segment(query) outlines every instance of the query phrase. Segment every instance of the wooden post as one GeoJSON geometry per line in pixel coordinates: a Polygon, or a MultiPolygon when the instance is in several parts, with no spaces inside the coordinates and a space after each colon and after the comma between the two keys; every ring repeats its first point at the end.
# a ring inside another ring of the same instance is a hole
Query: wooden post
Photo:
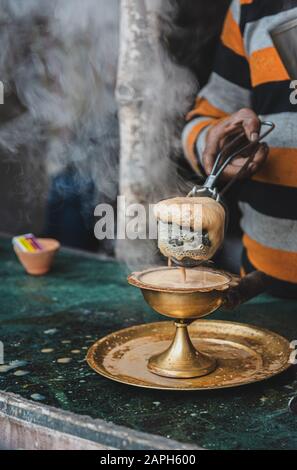
{"type": "MultiPolygon", "coordinates": [[[[177,193],[177,177],[175,165],[172,156],[180,150],[180,132],[177,132],[177,120],[183,116],[190,105],[195,87],[193,78],[187,70],[174,63],[168,56],[161,44],[162,18],[168,19],[168,0],[121,0],[120,44],[117,89],[116,93],[119,111],[121,148],[120,155],[120,194],[125,197],[126,206],[130,204],[143,204],[147,208],[148,204],[177,193]]],[[[117,258],[132,261],[133,265],[154,263],[157,252],[156,243],[148,240],[117,240],[117,258]]],[[[120,208],[118,224],[129,220],[120,208]]],[[[137,230],[143,234],[146,230],[146,223],[137,230]]]]}

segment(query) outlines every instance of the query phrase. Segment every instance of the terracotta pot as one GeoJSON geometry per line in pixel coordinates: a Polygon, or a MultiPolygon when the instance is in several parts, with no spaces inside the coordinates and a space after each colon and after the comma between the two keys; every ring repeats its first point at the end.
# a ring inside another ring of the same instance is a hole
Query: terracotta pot
{"type": "Polygon", "coordinates": [[[14,246],[14,250],[21,263],[25,269],[27,273],[31,274],[36,276],[46,274],[50,270],[55,254],[60,248],[60,244],[57,240],[53,239],[45,238],[37,238],[43,248],[43,251],[29,252],[21,252],[18,248],[14,246]]]}

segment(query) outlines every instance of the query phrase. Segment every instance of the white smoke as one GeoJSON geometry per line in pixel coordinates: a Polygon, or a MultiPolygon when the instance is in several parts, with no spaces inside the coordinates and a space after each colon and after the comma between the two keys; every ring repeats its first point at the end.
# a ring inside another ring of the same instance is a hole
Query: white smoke
{"type": "Polygon", "coordinates": [[[145,0],[147,33],[148,37],[148,54],[143,60],[144,65],[143,88],[142,92],[143,102],[141,111],[142,115],[149,118],[148,122],[143,123],[144,130],[143,134],[144,142],[142,146],[144,167],[143,174],[147,185],[146,202],[156,202],[162,198],[180,194],[185,195],[189,190],[188,182],[177,173],[177,161],[182,154],[181,133],[185,123],[185,116],[193,104],[198,88],[197,80],[187,67],[181,65],[170,55],[167,42],[169,34],[176,28],[175,21],[177,10],[177,2],[170,0],[145,0]]]}
{"type": "Polygon", "coordinates": [[[24,0],[0,0],[0,78],[4,83],[7,101],[10,95],[16,95],[18,100],[18,113],[0,127],[0,144],[2,152],[7,151],[9,156],[21,159],[20,150],[26,148],[26,158],[30,159],[34,167],[36,158],[44,158],[48,174],[52,176],[61,172],[70,164],[75,166],[78,178],[92,178],[99,192],[112,200],[116,197],[118,176],[117,167],[118,143],[117,112],[114,95],[117,65],[119,20],[119,0],[24,0]]]}
{"type": "MultiPolygon", "coordinates": [[[[122,69],[123,60],[120,61],[119,79],[123,79],[123,88],[119,88],[123,95],[123,118],[122,147],[129,157],[123,176],[122,186],[128,197],[133,192],[137,201],[145,205],[170,197],[188,193],[191,187],[183,177],[179,177],[177,169],[177,159],[182,155],[181,142],[181,134],[187,112],[193,103],[198,86],[193,74],[185,67],[180,66],[169,54],[167,40],[170,32],[175,28],[176,2],[160,0],[125,0],[126,25],[130,26],[123,36],[126,45],[120,45],[126,50],[124,56],[128,62],[122,69]],[[129,106],[125,109],[126,90],[129,106]],[[129,95],[134,97],[129,103],[129,95]],[[129,34],[134,23],[134,30],[129,34]],[[137,31],[136,40],[133,33],[137,31]],[[130,49],[133,54],[131,58],[130,49]]],[[[135,241],[126,240],[118,243],[118,256],[126,262],[131,269],[140,269],[158,262],[159,251],[156,243],[147,239],[135,241]]],[[[143,224],[139,230],[144,232],[148,228],[143,224]]],[[[130,217],[126,217],[127,223],[130,217]]]]}
{"type": "MultiPolygon", "coordinates": [[[[7,102],[10,96],[17,96],[16,109],[9,120],[0,125],[0,151],[6,153],[10,160],[23,161],[31,170],[34,180],[35,195],[32,190],[32,183],[24,171],[24,179],[29,189],[26,193],[28,198],[47,196],[44,180],[37,178],[41,159],[46,166],[46,173],[51,176],[57,175],[70,165],[75,167],[78,180],[93,180],[97,191],[92,206],[103,201],[114,201],[118,190],[118,158],[119,150],[117,108],[114,93],[117,71],[119,32],[119,0],[0,0],[0,78],[4,83],[7,102]],[[40,184],[40,192],[35,190],[40,184]]],[[[167,34],[174,26],[176,3],[169,0],[143,0],[146,6],[148,35],[153,40],[149,45],[150,57],[144,57],[143,63],[142,92],[143,97],[142,114],[151,118],[143,123],[143,166],[136,181],[143,194],[144,201],[150,202],[179,193],[185,194],[188,189],[184,180],[177,177],[176,157],[181,154],[181,133],[185,115],[191,106],[197,89],[197,84],[189,70],[173,61],[167,50],[166,43],[167,34]],[[153,30],[160,32],[156,42],[153,30]]]]}

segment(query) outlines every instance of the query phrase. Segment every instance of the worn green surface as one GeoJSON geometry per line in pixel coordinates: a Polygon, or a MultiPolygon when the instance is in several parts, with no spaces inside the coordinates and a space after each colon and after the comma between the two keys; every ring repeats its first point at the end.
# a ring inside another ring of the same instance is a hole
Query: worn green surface
{"type": "MultiPolygon", "coordinates": [[[[297,382],[294,369],[281,376],[260,384],[216,392],[159,392],[125,386],[105,379],[90,370],[84,359],[87,348],[97,339],[112,331],[131,325],[160,320],[144,303],[140,291],[126,284],[126,272],[116,263],[99,261],[63,252],[58,255],[53,271],[45,277],[36,278],[26,275],[16,259],[7,241],[0,241],[0,297],[0,339],[4,343],[5,355],[5,365],[0,367],[0,389],[19,394],[25,398],[35,400],[80,414],[100,418],[138,430],[158,434],[184,442],[194,443],[212,449],[271,449],[276,448],[297,449],[297,419],[287,409],[289,399],[296,393],[297,382]]],[[[242,307],[235,313],[219,312],[211,317],[251,323],[269,328],[284,335],[291,340],[297,338],[297,302],[286,301],[262,297],[242,307]]]]}

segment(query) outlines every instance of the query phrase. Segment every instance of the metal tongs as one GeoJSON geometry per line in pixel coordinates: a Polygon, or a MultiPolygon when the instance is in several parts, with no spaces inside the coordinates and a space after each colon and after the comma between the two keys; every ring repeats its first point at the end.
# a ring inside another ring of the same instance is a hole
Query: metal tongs
{"type": "MultiPolygon", "coordinates": [[[[259,136],[255,141],[246,143],[240,146],[240,144],[243,140],[247,140],[244,132],[240,132],[236,137],[223,148],[216,158],[214,165],[210,174],[207,178],[203,186],[195,186],[188,195],[188,197],[209,197],[214,199],[222,205],[225,211],[225,233],[228,225],[229,214],[227,206],[224,203],[222,197],[230,187],[231,185],[235,183],[252,161],[260,146],[261,141],[273,131],[275,127],[274,123],[267,121],[260,122],[260,125],[270,127],[259,136]],[[217,187],[218,180],[231,161],[237,157],[245,154],[250,154],[246,158],[246,162],[236,175],[228,182],[224,188],[219,191],[217,187]],[[236,150],[233,149],[237,146],[236,150]]],[[[205,263],[188,258],[184,258],[181,262],[172,257],[172,260],[176,265],[186,267],[194,267],[203,263],[205,263]]]]}
{"type": "Polygon", "coordinates": [[[250,164],[259,148],[259,145],[263,139],[269,135],[275,129],[275,124],[268,121],[260,122],[261,126],[268,126],[269,128],[264,132],[254,141],[244,145],[232,151],[236,145],[240,143],[245,136],[245,132],[242,132],[238,135],[221,150],[216,159],[214,165],[210,174],[207,178],[203,186],[195,186],[188,195],[188,197],[210,197],[220,202],[222,197],[232,184],[234,184],[250,164]],[[250,154],[244,165],[240,170],[227,184],[223,189],[219,192],[216,186],[219,178],[231,161],[237,157],[245,153],[249,153],[250,154]],[[227,155],[231,150],[231,155],[227,155]]]}

